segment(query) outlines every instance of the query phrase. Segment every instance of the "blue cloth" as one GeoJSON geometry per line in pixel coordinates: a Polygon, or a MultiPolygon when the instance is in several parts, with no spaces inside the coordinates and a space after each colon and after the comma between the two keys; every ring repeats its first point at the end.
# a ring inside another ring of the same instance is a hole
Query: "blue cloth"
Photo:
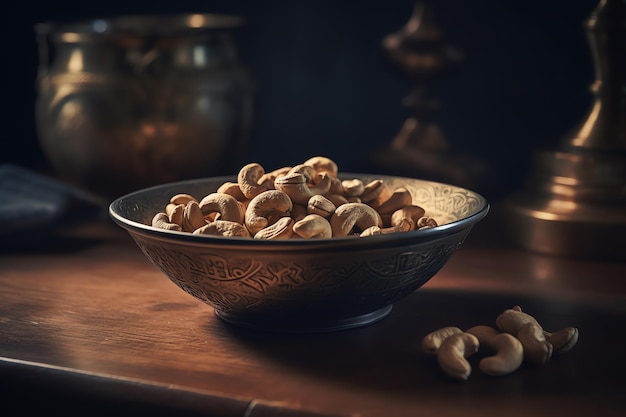
{"type": "Polygon", "coordinates": [[[105,204],[98,199],[74,187],[52,178],[11,164],[0,165],[0,238],[3,247],[16,240],[23,241],[28,240],[29,236],[46,234],[60,227],[64,227],[95,218],[101,213],[105,204]]]}

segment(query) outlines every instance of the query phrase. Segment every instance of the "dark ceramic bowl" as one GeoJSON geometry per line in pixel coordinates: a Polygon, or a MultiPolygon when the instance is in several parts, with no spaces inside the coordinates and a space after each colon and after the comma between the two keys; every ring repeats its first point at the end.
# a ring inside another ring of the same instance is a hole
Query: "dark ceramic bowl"
{"type": "Polygon", "coordinates": [[[452,185],[416,179],[364,174],[339,173],[341,179],[360,178],[364,183],[381,178],[392,190],[402,185],[410,190],[414,204],[422,206],[427,215],[436,219],[439,226],[428,229],[357,238],[353,237],[317,239],[263,240],[249,238],[201,236],[155,228],[149,225],[153,216],[164,209],[171,196],[182,192],[203,198],[227,181],[236,181],[235,177],[217,177],[171,183],[140,190],[117,199],[110,204],[110,215],[115,223],[127,230],[147,257],[176,285],[199,300],[213,307],[220,318],[235,325],[271,331],[306,332],[338,330],[361,326],[376,322],[389,314],[394,303],[419,289],[440,270],[466,238],[474,225],[488,214],[489,204],[482,196],[470,190],[452,185]]]}

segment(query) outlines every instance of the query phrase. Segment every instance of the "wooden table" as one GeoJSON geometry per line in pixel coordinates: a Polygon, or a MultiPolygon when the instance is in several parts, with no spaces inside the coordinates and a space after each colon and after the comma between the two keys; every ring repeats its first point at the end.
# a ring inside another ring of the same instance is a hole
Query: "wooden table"
{"type": "Polygon", "coordinates": [[[124,231],[110,223],[85,226],[59,236],[46,238],[48,245],[2,251],[0,255],[0,410],[1,416],[61,412],[65,415],[110,415],[121,411],[182,416],[372,416],[395,417],[425,415],[502,416],[591,416],[626,415],[622,395],[626,393],[626,263],[550,257],[521,251],[509,246],[500,234],[498,211],[495,207],[438,275],[415,293],[395,305],[389,317],[371,326],[339,332],[306,335],[262,333],[233,327],[214,316],[213,310],[179,289],[148,261],[124,231]],[[580,340],[573,350],[542,365],[525,364],[511,375],[491,378],[478,371],[478,357],[469,357],[474,370],[466,382],[453,381],[443,373],[433,358],[421,353],[421,338],[432,330],[451,324],[464,328],[479,324],[494,325],[497,315],[516,304],[536,317],[549,332],[571,325],[580,328],[580,340]]]}

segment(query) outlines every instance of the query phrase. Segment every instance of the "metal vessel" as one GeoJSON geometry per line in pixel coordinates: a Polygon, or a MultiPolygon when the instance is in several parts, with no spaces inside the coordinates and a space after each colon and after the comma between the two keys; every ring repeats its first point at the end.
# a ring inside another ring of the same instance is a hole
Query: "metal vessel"
{"type": "Polygon", "coordinates": [[[250,73],[239,59],[235,33],[243,23],[241,17],[209,14],[184,14],[160,16],[126,16],[67,23],[44,23],[35,26],[40,54],[37,87],[36,116],[38,137],[43,151],[60,176],[72,183],[96,194],[113,197],[144,187],[177,180],[230,173],[242,164],[251,126],[253,105],[253,83],[250,73]]]}
{"type": "Polygon", "coordinates": [[[525,189],[509,197],[506,202],[508,233],[512,240],[524,248],[547,254],[602,259],[626,259],[626,31],[626,7],[622,0],[601,0],[586,22],[586,29],[595,65],[596,79],[591,88],[595,99],[587,116],[573,134],[562,141],[558,149],[537,151],[533,163],[533,169],[526,183],[525,189]]]}

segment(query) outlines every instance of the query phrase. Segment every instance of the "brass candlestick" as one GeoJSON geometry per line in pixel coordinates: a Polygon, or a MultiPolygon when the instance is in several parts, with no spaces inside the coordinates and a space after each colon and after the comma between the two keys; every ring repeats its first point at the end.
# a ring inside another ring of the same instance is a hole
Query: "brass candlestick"
{"type": "Polygon", "coordinates": [[[507,199],[505,206],[507,210],[506,224],[510,238],[523,248],[548,254],[608,259],[626,259],[626,52],[625,7],[622,0],[601,0],[586,22],[587,35],[595,65],[595,81],[590,88],[596,97],[587,117],[571,136],[564,139],[557,150],[535,152],[531,173],[523,190],[507,199]]]}
{"type": "Polygon", "coordinates": [[[484,163],[454,150],[440,126],[433,117],[434,113],[439,107],[439,102],[431,93],[431,88],[435,81],[445,75],[449,74],[463,62],[465,57],[463,52],[447,43],[433,16],[431,9],[425,2],[418,0],[407,23],[397,31],[384,37],[382,45],[391,62],[409,76],[412,82],[412,91],[403,101],[403,105],[411,110],[411,114],[389,144],[372,150],[368,156],[369,169],[375,169],[396,175],[402,175],[452,183],[469,188],[476,188],[487,170],[484,163]]]}

